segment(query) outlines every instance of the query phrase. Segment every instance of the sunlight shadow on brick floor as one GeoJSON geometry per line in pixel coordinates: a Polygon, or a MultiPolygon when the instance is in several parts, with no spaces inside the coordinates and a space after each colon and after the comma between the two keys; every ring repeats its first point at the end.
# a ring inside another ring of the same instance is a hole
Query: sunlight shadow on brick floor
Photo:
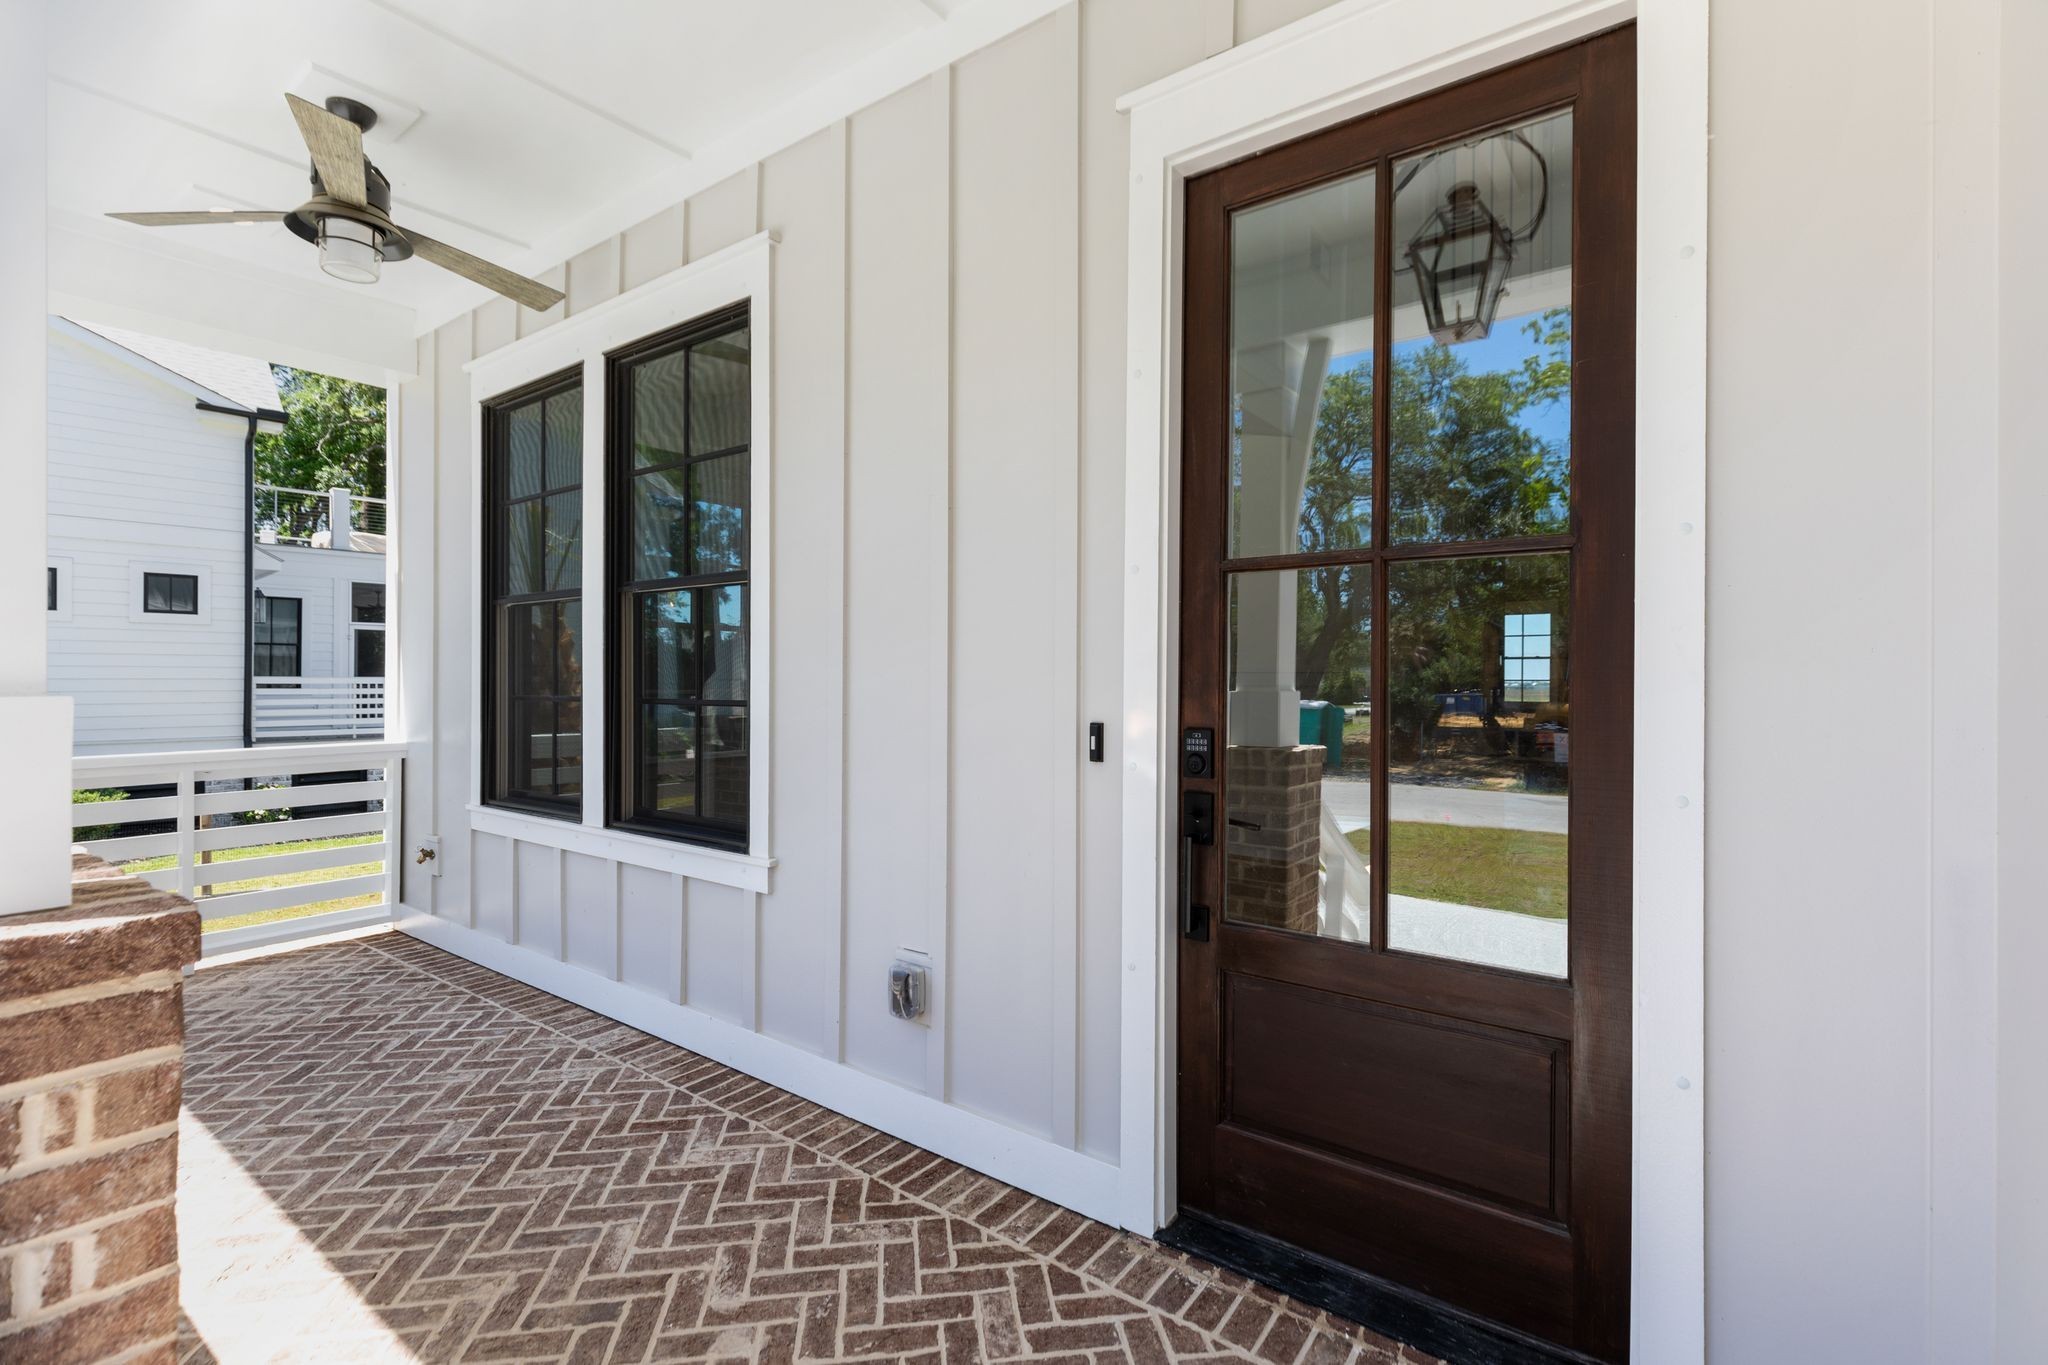
{"type": "Polygon", "coordinates": [[[1225,1360],[1395,1365],[1427,1358],[1214,1267],[1090,1221],[667,1043],[393,933],[201,972],[190,982],[188,1071],[179,1209],[189,1336],[180,1345],[186,1362],[331,1361],[1225,1360]]]}

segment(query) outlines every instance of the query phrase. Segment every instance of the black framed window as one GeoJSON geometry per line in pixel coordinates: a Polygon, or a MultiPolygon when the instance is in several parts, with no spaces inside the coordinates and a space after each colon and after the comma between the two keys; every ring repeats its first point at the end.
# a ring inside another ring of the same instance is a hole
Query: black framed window
{"type": "Polygon", "coordinates": [[[751,394],[749,311],[743,304],[640,343],[608,358],[608,514],[611,599],[611,821],[617,826],[742,849],[747,844],[749,800],[749,522],[751,394]]]}
{"type": "Polygon", "coordinates": [[[170,573],[145,572],[143,576],[143,609],[146,613],[159,614],[198,615],[198,577],[194,575],[170,573]]]}
{"type": "MultiPolygon", "coordinates": [[[[580,815],[582,784],[582,392],[577,371],[570,371],[485,405],[485,579],[484,796],[491,803],[573,819],[580,815]]],[[[359,596],[352,605],[352,615],[371,606],[359,596]]],[[[373,606],[382,619],[382,588],[373,606]]]]}
{"type": "Polygon", "coordinates": [[[263,677],[298,677],[301,672],[301,644],[302,600],[258,594],[254,604],[253,664],[255,676],[263,677]]]}
{"type": "Polygon", "coordinates": [[[351,584],[351,622],[356,623],[368,623],[383,624],[385,620],[385,585],[378,583],[358,583],[351,584]]]}

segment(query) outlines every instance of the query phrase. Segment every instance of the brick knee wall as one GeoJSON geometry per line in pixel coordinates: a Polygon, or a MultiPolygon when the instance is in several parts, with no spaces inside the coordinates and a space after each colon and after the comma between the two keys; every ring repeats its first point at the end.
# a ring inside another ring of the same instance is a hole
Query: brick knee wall
{"type": "Polygon", "coordinates": [[[69,907],[0,919],[0,1359],[53,1363],[169,1357],[176,1329],[177,1263],[174,1203],[183,1037],[182,970],[199,956],[199,916],[188,902],[80,853],[74,856],[73,902],[69,907]]]}

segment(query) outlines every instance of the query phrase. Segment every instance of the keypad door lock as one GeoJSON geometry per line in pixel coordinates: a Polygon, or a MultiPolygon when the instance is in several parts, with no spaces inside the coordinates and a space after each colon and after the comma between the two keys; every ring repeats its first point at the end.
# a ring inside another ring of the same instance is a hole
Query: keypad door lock
{"type": "Polygon", "coordinates": [[[1214,729],[1207,727],[1187,727],[1183,734],[1183,776],[1190,778],[1209,778],[1214,776],[1214,729]]]}

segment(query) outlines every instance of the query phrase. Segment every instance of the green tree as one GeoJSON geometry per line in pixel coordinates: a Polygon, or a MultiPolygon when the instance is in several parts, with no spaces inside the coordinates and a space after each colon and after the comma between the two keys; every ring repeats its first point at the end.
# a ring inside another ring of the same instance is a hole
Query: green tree
{"type": "MultiPolygon", "coordinates": [[[[256,478],[260,483],[319,492],[341,487],[361,496],[386,497],[386,392],[381,387],[280,365],[273,368],[287,420],[281,433],[258,433],[255,445],[256,478]]],[[[276,509],[281,534],[300,537],[311,532],[324,514],[324,505],[301,506],[285,499],[276,509]]]]}
{"type": "MultiPolygon", "coordinates": [[[[1513,369],[1475,373],[1461,348],[1426,343],[1399,348],[1392,359],[1388,403],[1394,459],[1388,472],[1398,540],[1459,540],[1544,534],[1564,530],[1569,507],[1569,448],[1564,442],[1546,440],[1523,421],[1536,408],[1569,400],[1571,328],[1570,310],[1553,308],[1521,326],[1536,350],[1513,369]]],[[[1412,756],[1443,692],[1474,686],[1498,673],[1500,612],[1533,592],[1540,599],[1562,591],[1549,579],[1556,561],[1538,561],[1495,578],[1484,570],[1403,569],[1391,607],[1389,723],[1397,746],[1412,756]]],[[[1304,497],[1299,550],[1322,552],[1365,544],[1372,487],[1374,377],[1368,364],[1328,377],[1322,392],[1304,497]]],[[[1297,573],[1297,682],[1305,695],[1346,702],[1365,695],[1369,677],[1367,638],[1361,628],[1370,609],[1369,580],[1363,572],[1330,565],[1297,573]]]]}

